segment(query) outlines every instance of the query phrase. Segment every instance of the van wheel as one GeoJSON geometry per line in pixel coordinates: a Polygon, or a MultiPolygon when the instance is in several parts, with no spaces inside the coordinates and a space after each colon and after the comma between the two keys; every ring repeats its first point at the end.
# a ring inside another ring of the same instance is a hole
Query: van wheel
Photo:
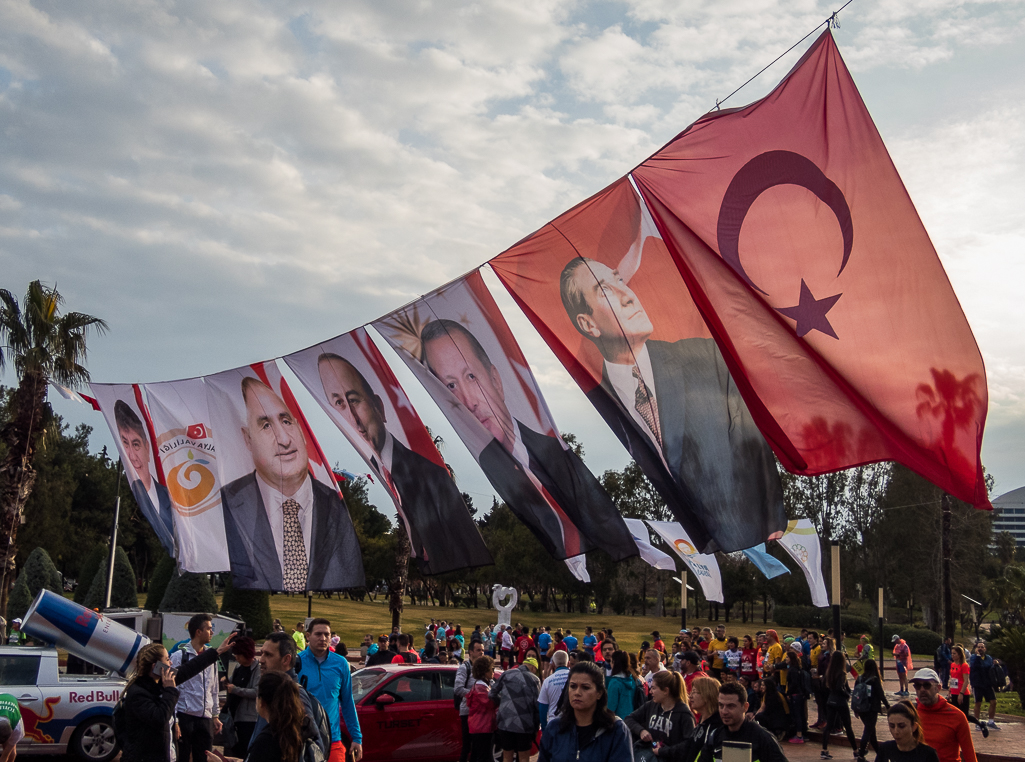
{"type": "Polygon", "coordinates": [[[119,751],[110,717],[98,716],[88,719],[78,726],[71,739],[68,751],[79,758],[88,762],[109,762],[119,751]]]}

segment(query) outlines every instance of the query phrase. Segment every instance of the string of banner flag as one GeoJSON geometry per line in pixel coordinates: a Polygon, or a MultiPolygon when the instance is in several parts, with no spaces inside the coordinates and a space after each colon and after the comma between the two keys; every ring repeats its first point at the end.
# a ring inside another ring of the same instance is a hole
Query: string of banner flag
{"type": "MultiPolygon", "coordinates": [[[[813,475],[886,459],[902,463],[951,494],[982,509],[989,506],[979,457],[989,395],[981,355],[934,249],[827,28],[773,92],[749,106],[705,114],[637,168],[486,263],[659,493],[674,522],[648,522],[698,577],[707,600],[723,600],[715,552],[742,552],[769,578],[787,570],[764,546],[776,540],[804,571],[816,605],[826,605],[818,538],[808,520],[787,521],[777,462],[795,474],[813,475]]],[[[426,389],[499,495],[550,554],[586,582],[586,553],[600,548],[618,561],[638,555],[658,569],[674,562],[651,545],[644,526],[624,519],[600,483],[567,445],[526,359],[478,269],[356,329],[280,358],[350,442],[391,498],[422,574],[485,566],[493,560],[432,438],[367,328],[372,327],[426,389]]],[[[362,586],[363,569],[354,529],[330,466],[275,359],[199,378],[146,384],[91,384],[92,394],[114,436],[140,508],[182,570],[230,573],[237,588],[300,591],[362,586]]]]}

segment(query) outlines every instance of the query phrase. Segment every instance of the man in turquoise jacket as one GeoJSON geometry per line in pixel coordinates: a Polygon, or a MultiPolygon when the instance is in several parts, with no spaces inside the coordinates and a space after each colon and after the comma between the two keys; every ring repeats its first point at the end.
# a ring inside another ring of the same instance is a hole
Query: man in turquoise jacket
{"type": "Polygon", "coordinates": [[[320,702],[328,716],[331,728],[331,746],[328,762],[344,762],[345,752],[341,731],[340,713],[344,718],[348,732],[352,739],[351,750],[353,759],[357,762],[362,758],[362,737],[355,706],[352,696],[350,666],[345,658],[329,649],[331,626],[329,620],[315,617],[310,623],[308,634],[309,647],[299,655],[296,667],[300,684],[320,702]]]}

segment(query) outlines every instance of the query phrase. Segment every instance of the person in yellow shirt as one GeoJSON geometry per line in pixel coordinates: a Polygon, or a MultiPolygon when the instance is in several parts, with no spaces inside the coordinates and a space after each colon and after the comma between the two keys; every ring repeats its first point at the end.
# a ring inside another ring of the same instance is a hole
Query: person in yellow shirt
{"type": "Polygon", "coordinates": [[[707,649],[708,654],[711,659],[711,663],[710,674],[716,679],[721,680],[721,676],[724,665],[723,657],[728,648],[728,642],[726,637],[724,625],[717,625],[715,632],[715,636],[709,643],[707,649]]]}
{"type": "Polygon", "coordinates": [[[811,648],[809,654],[809,658],[812,669],[818,670],[818,662],[822,649],[819,640],[819,634],[813,631],[809,633],[809,640],[811,648]]]}
{"type": "Polygon", "coordinates": [[[306,649],[305,623],[301,621],[297,623],[294,631],[292,637],[296,644],[296,645],[300,652],[306,649]]]}
{"type": "Polygon", "coordinates": [[[765,677],[776,675],[780,686],[785,688],[786,682],[786,671],[784,668],[784,650],[777,632],[773,629],[770,629],[766,631],[769,647],[763,665],[763,669],[765,677]]]}

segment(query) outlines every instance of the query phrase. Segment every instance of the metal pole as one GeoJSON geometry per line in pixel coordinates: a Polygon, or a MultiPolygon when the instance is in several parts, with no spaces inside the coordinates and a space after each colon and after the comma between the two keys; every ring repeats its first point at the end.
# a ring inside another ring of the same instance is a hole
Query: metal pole
{"type": "Polygon", "coordinates": [[[307,617],[312,619],[312,592],[307,591],[308,603],[308,608],[307,617]]]}
{"type": "Polygon", "coordinates": [[[831,545],[832,589],[832,604],[834,639],[834,647],[838,653],[841,649],[842,637],[840,607],[841,597],[840,572],[840,549],[839,542],[834,540],[831,545]]]}
{"type": "Polygon", "coordinates": [[[108,561],[107,579],[104,600],[104,608],[110,608],[115,558],[120,501],[120,488],[122,469],[121,461],[119,459],[118,464],[118,472],[117,493],[113,521],[110,536],[110,549],[108,561]]]}
{"type": "Polygon", "coordinates": [[[951,566],[952,547],[951,528],[952,518],[950,496],[944,492],[942,499],[942,572],[944,627],[944,637],[954,639],[954,623],[952,599],[951,566]]]}
{"type": "Polygon", "coordinates": [[[685,566],[684,569],[680,571],[681,591],[681,629],[687,629],[687,597],[687,571],[685,566]]]}
{"type": "Polygon", "coordinates": [[[879,652],[878,665],[880,673],[881,682],[885,676],[885,667],[884,669],[885,659],[883,658],[884,650],[884,589],[881,585],[878,589],[878,610],[879,652]]]}

